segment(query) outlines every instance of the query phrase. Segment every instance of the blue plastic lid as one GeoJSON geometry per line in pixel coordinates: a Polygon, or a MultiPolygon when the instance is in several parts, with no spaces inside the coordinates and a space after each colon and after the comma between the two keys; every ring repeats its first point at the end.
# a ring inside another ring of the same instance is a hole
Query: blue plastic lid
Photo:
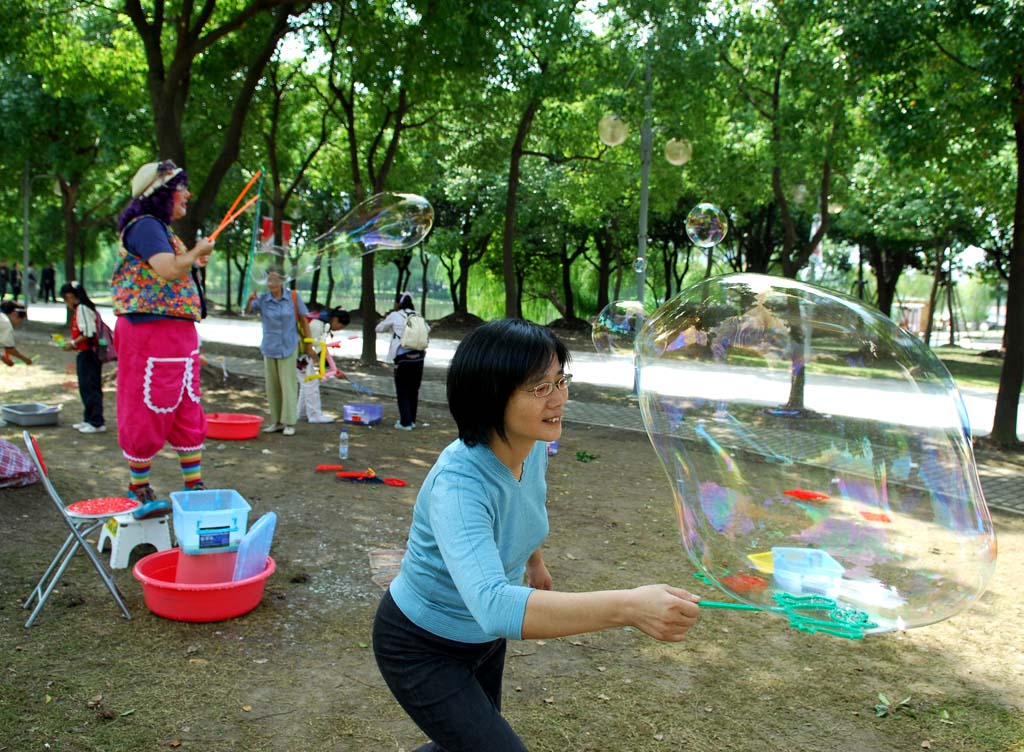
{"type": "Polygon", "coordinates": [[[277,517],[275,512],[267,512],[254,523],[239,543],[232,580],[237,581],[246,579],[264,572],[275,530],[277,517]]]}

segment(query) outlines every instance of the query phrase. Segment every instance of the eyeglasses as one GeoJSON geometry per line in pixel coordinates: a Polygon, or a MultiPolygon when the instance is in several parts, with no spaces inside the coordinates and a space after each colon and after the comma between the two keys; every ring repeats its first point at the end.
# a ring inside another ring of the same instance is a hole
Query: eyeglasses
{"type": "Polygon", "coordinates": [[[542,382],[532,387],[521,389],[521,391],[529,392],[540,398],[546,398],[553,392],[556,387],[562,391],[567,391],[572,379],[572,374],[565,374],[555,382],[542,382]]]}

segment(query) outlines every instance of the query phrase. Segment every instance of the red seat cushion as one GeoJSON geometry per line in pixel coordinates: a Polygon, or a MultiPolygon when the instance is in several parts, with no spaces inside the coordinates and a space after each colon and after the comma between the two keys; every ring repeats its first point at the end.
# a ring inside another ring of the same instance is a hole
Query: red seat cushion
{"type": "Polygon", "coordinates": [[[130,512],[141,506],[137,500],[121,497],[103,497],[78,501],[67,506],[66,510],[69,515],[79,517],[94,517],[111,516],[130,512]]]}

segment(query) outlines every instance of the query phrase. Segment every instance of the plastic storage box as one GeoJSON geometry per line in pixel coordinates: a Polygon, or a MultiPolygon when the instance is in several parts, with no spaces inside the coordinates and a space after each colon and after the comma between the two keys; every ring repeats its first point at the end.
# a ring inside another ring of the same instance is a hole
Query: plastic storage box
{"type": "Polygon", "coordinates": [[[4,404],[0,410],[3,420],[18,425],[27,427],[34,426],[57,425],[60,406],[50,406],[40,403],[25,403],[23,404],[4,404]]]}
{"type": "Polygon", "coordinates": [[[810,594],[821,595],[831,598],[838,597],[845,568],[834,559],[830,554],[823,550],[807,548],[772,547],[773,577],[778,587],[794,595],[810,594]]]}
{"type": "Polygon", "coordinates": [[[373,425],[380,423],[382,419],[382,406],[375,404],[364,404],[348,405],[344,405],[343,420],[347,423],[373,425]]]}
{"type": "Polygon", "coordinates": [[[209,489],[200,491],[184,491],[171,493],[175,537],[182,551],[189,555],[235,551],[246,532],[250,505],[237,491],[230,489],[209,489]]]}

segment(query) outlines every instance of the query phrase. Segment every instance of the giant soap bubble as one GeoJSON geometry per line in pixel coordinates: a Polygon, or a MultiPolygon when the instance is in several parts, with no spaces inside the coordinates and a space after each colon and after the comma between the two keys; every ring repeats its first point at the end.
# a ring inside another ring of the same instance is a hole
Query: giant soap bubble
{"type": "Polygon", "coordinates": [[[413,247],[423,240],[432,228],[434,213],[431,204],[423,197],[415,194],[384,192],[373,195],[348,212],[334,227],[314,239],[314,243],[323,241],[320,252],[326,251],[329,256],[336,255],[335,251],[361,244],[366,254],[379,249],[403,249],[413,247]]]}
{"type": "Polygon", "coordinates": [[[427,199],[414,193],[381,192],[370,197],[345,214],[339,222],[297,251],[286,247],[264,244],[254,250],[250,266],[251,279],[257,284],[265,284],[270,273],[275,270],[292,282],[324,269],[331,269],[337,277],[345,272],[346,264],[353,256],[364,255],[384,249],[408,249],[420,243],[432,228],[434,217],[433,208],[427,199]]]}
{"type": "Polygon", "coordinates": [[[923,344],[876,311],[844,295],[786,279],[740,274],[708,279],[679,293],[648,318],[635,343],[641,407],[646,429],[671,483],[684,549],[706,579],[742,603],[788,614],[794,626],[852,636],[918,627],[949,618],[980,598],[993,572],[997,548],[991,519],[984,501],[963,416],[963,402],[946,369],[923,344]]]}
{"type": "Polygon", "coordinates": [[[642,302],[633,300],[611,302],[600,312],[592,324],[592,340],[597,351],[615,355],[633,355],[636,338],[647,318],[647,314],[642,302]]]}

